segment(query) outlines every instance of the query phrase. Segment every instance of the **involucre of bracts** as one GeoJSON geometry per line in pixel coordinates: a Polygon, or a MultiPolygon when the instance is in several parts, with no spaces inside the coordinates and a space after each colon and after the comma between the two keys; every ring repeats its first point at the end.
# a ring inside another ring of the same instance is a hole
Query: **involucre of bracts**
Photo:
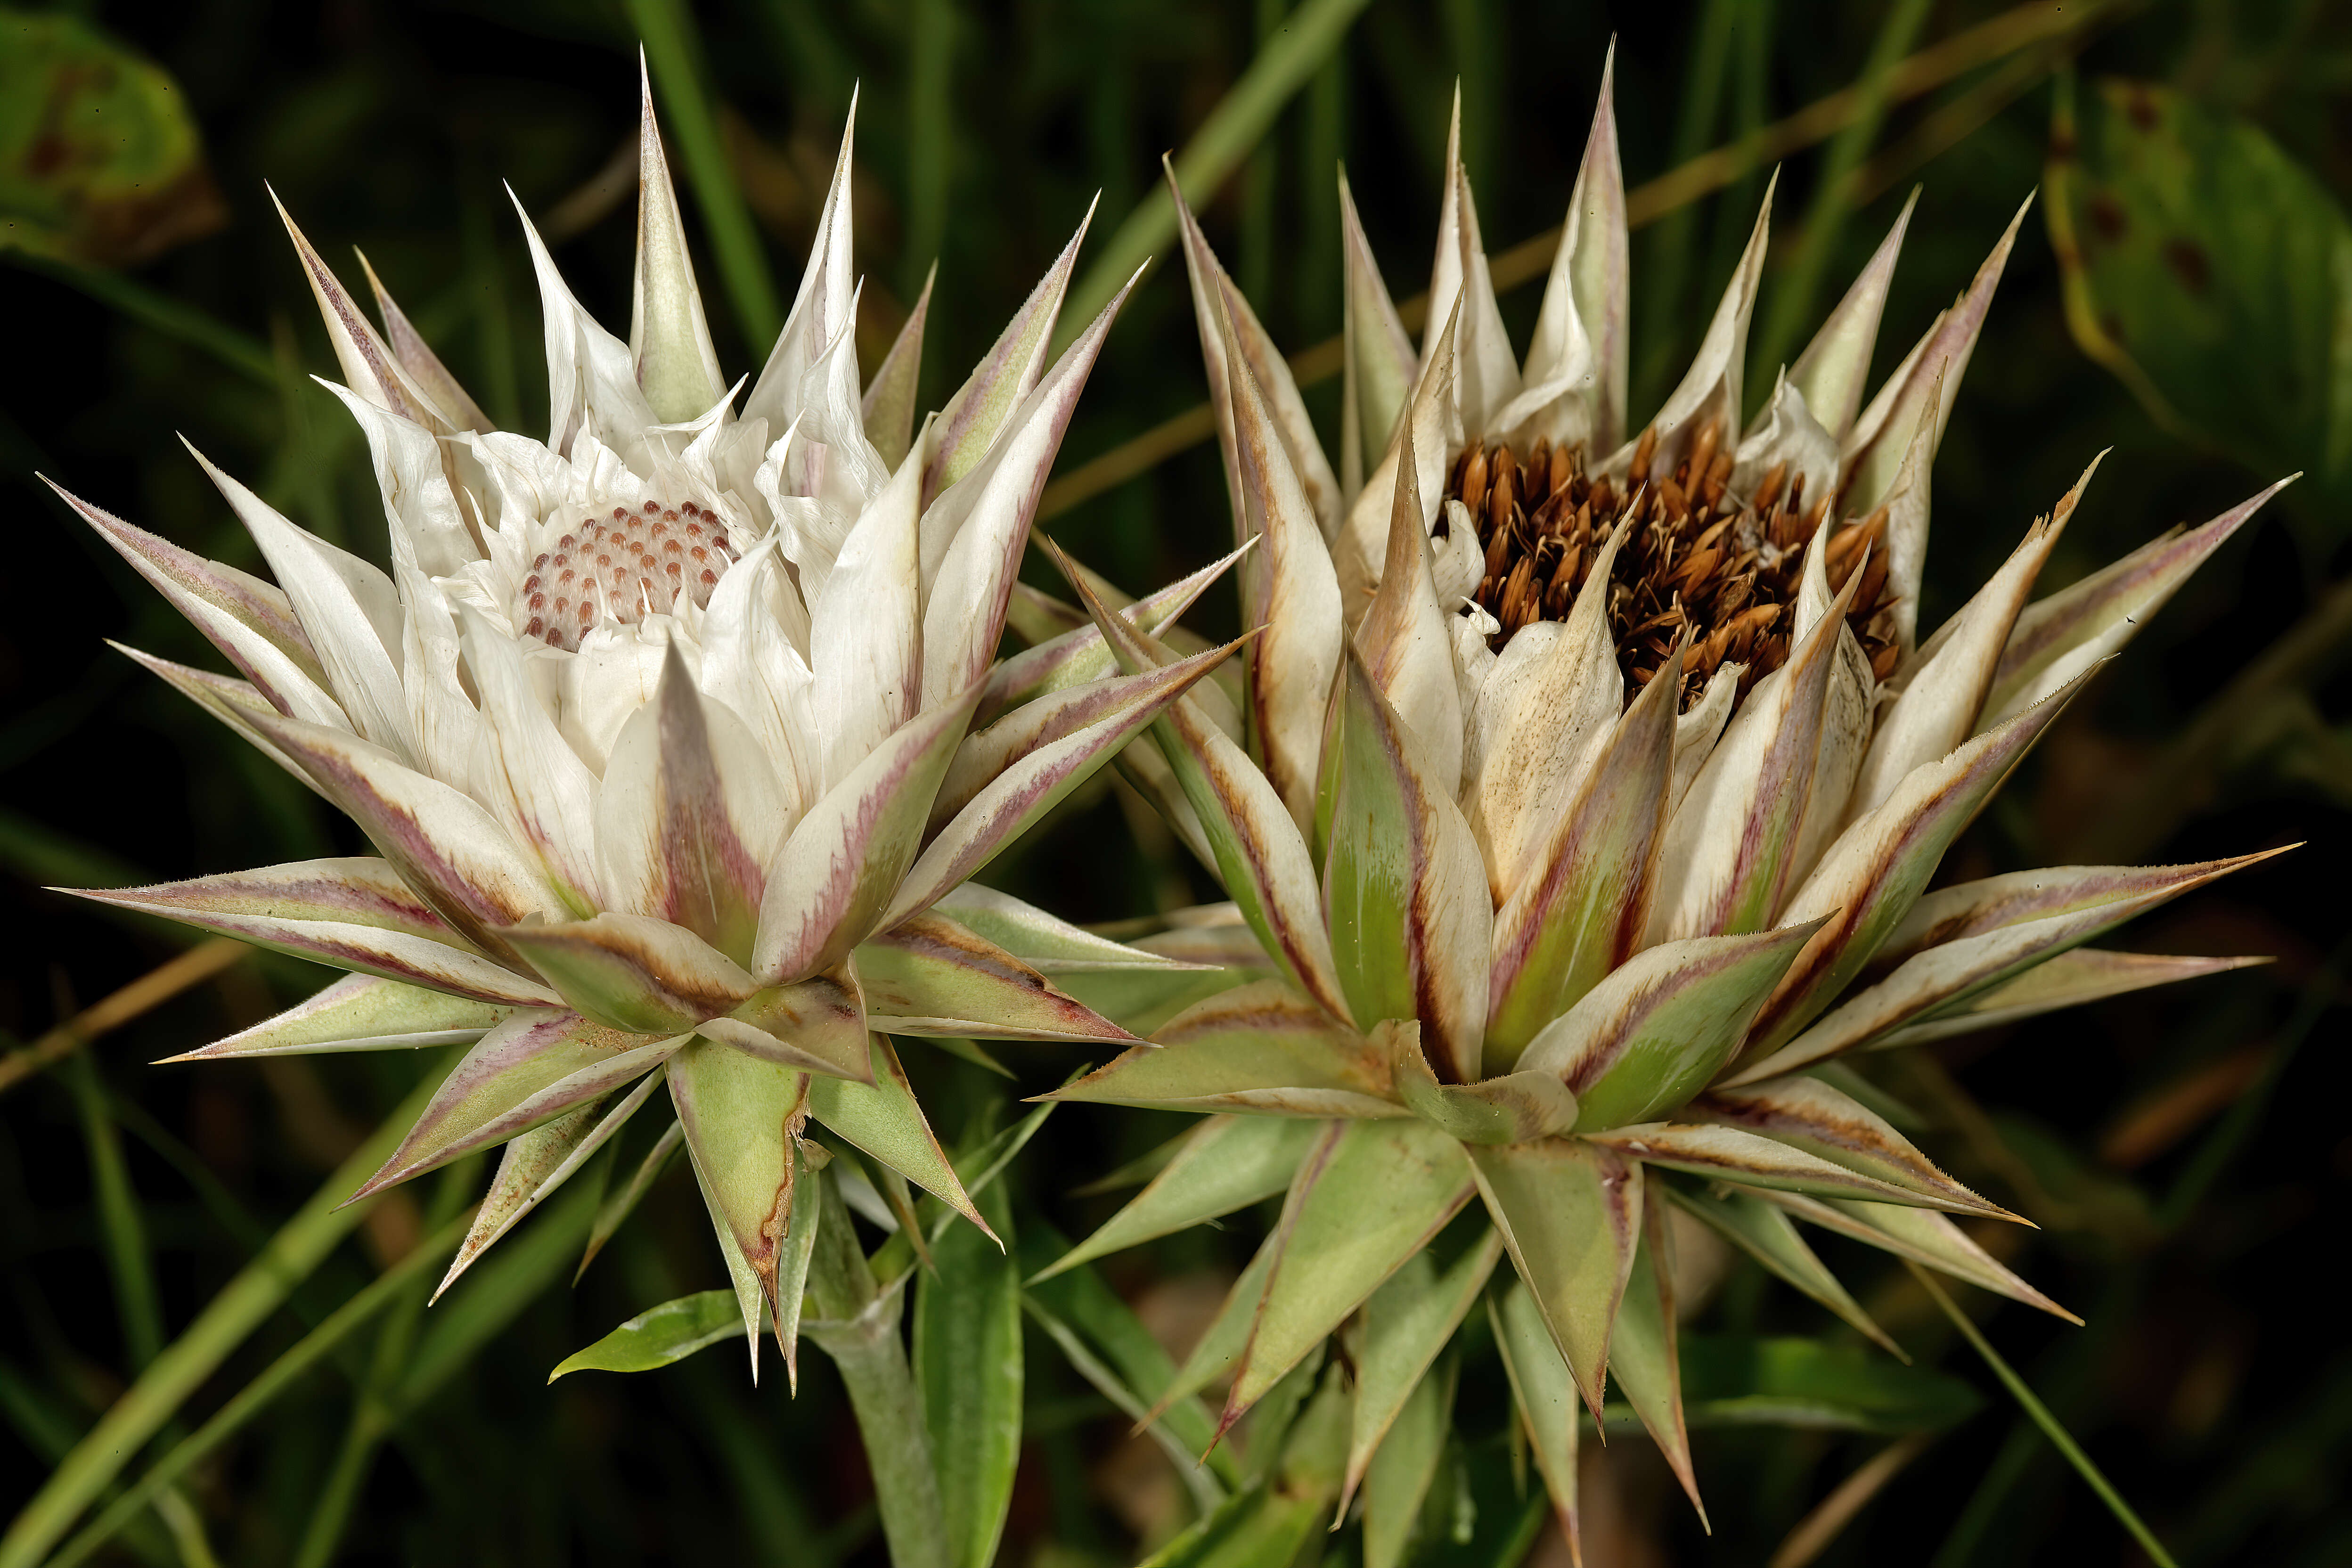
{"type": "Polygon", "coordinates": [[[277,581],[201,558],[70,496],[68,502],[222,650],[241,679],[133,656],[354,819],[380,853],[87,894],[352,971],[310,1001],[181,1060],[472,1043],[367,1193],[496,1144],[507,1146],[491,1189],[449,1272],[454,1279],[666,1087],[735,1284],[755,1366],[763,1310],[791,1364],[816,1205],[793,1203],[818,1129],[982,1223],[908,1089],[891,1036],[1132,1042],[1048,978],[1065,966],[1169,968],[1171,961],[1097,940],[966,879],[1215,666],[1230,649],[1123,674],[1088,632],[1013,668],[995,655],[1040,491],[1118,300],[1055,359],[1047,353],[1084,226],[945,409],[913,420],[928,289],[872,380],[859,384],[846,132],[791,316],[748,394],[725,380],[707,327],[649,96],[644,104],[635,285],[628,341],[608,334],[574,300],[525,216],[541,293],[552,407],[546,440],[494,429],[373,278],[380,328],[287,219],[341,363],[338,395],[367,434],[387,520],[390,572],[308,533],[206,462],[277,581]]]}
{"type": "MultiPolygon", "coordinates": [[[[1926,891],[1948,847],[2084,683],[2278,487],[2036,602],[2033,579],[2083,494],[2078,483],[1948,623],[1922,640],[1916,626],[1934,455],[2017,226],[1867,402],[1864,384],[1908,211],[1760,410],[1741,409],[1745,339],[1766,248],[1770,195],[1687,376],[1645,425],[1627,420],[1629,251],[1609,74],[1598,110],[1526,358],[1505,337],[1466,176],[1450,153],[1423,342],[1403,332],[1342,186],[1345,377],[1339,463],[1328,460],[1287,366],[1187,215],[1181,236],[1243,560],[1246,709],[1190,698],[1166,710],[1128,765],[1232,898],[1148,947],[1228,952],[1233,983],[1055,1098],[1214,1112],[1152,1184],[1063,1267],[1283,1194],[1282,1217],[1175,1392],[1233,1372],[1228,1425],[1360,1310],[1348,1493],[1503,1255],[1518,1275],[1496,1320],[1517,1391],[1575,1386],[1597,1419],[1610,1373],[1697,1501],[1676,1378],[1668,1206],[1683,1209],[1883,1342],[1791,1222],[1824,1226],[2063,1315],[1948,1217],[2017,1218],[1959,1184],[1854,1095],[1843,1054],[1895,1047],[2252,961],[2121,954],[2084,945],[2127,918],[2262,857],[2158,868],[2059,867],[1926,891]],[[1488,1235],[1441,1275],[1423,1248],[1474,1202],[1488,1235]]],[[[1537,1402],[1522,1410],[1572,1541],[1575,1426],[1537,1402]]],[[[1178,651],[1101,604],[1076,574],[1087,608],[1130,673],[1172,668],[1178,651]]]]}

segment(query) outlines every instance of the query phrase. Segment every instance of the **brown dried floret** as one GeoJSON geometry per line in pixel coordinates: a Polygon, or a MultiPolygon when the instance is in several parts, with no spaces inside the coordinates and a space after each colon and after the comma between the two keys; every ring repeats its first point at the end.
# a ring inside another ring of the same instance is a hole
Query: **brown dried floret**
{"type": "MultiPolygon", "coordinates": [[[[1454,462],[1446,489],[1467,508],[1485,552],[1482,577],[1474,598],[1500,624],[1490,643],[1497,649],[1525,625],[1566,617],[1602,543],[1622,531],[1606,607],[1622,672],[1636,690],[1662,667],[1687,626],[1694,640],[1684,663],[1683,708],[1695,702],[1716,668],[1728,661],[1743,665],[1742,693],[1787,660],[1805,548],[1831,515],[1832,496],[1806,500],[1803,478],[1777,464],[1759,478],[1745,500],[1729,490],[1734,457],[1712,422],[1697,432],[1673,469],[1620,493],[1606,478],[1588,475],[1584,450],[1538,440],[1522,455],[1505,444],[1472,443],[1454,462]]],[[[1887,591],[1886,508],[1864,519],[1833,522],[1824,563],[1833,591],[1862,568],[1848,621],[1878,679],[1890,675],[1899,657],[1887,591]]],[[[1654,426],[1636,441],[1630,474],[1647,475],[1659,444],[1654,426]]]]}

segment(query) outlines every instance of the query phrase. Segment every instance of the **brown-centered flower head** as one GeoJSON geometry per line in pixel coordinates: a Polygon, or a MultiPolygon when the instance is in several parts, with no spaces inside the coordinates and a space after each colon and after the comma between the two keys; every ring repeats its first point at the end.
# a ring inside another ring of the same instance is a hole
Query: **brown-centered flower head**
{"type": "MultiPolygon", "coordinates": [[[[1523,454],[1506,443],[1471,443],[1453,466],[1446,490],[1475,520],[1485,555],[1475,600],[1500,624],[1489,641],[1497,651],[1521,627],[1538,620],[1565,620],[1594,561],[1613,530],[1626,530],[1613,569],[1607,613],[1628,689],[1639,689],[1664,665],[1687,625],[1694,639],[1685,665],[1680,706],[1689,708],[1722,663],[1742,664],[1741,693],[1787,658],[1805,548],[1833,510],[1837,497],[1806,498],[1803,475],[1790,479],[1786,463],[1769,468],[1745,500],[1729,491],[1734,458],[1717,425],[1708,424],[1670,475],[1637,488],[1586,471],[1586,451],[1539,439],[1523,454]]],[[[1885,679],[1900,657],[1884,545],[1888,510],[1882,506],[1867,516],[1833,522],[1825,565],[1832,592],[1860,565],[1864,574],[1847,618],[1877,679],[1885,679]]],[[[1630,471],[1647,472],[1656,447],[1654,428],[1636,443],[1630,471]]]]}

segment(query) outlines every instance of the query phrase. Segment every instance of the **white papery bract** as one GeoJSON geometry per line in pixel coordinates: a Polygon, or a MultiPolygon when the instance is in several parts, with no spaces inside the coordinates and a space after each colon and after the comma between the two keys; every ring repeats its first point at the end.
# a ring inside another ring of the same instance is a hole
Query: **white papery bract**
{"type": "Polygon", "coordinates": [[[200,1058],[475,1042],[368,1192],[502,1142],[505,1160],[451,1278],[572,1172],[666,1082],[751,1330],[765,1302],[790,1358],[817,1205],[793,1202],[808,1120],[981,1222],[908,1088],[889,1036],[1132,1041],[1052,984],[1057,968],[1167,967],[1170,961],[1103,942],[965,879],[1218,662],[1219,649],[1139,677],[1118,674],[1094,637],[1069,637],[1009,672],[994,657],[1039,494],[1117,300],[1055,360],[1046,354],[1084,226],[957,395],[918,430],[912,419],[929,289],[872,380],[860,385],[846,133],[791,317],[749,393],[719,373],[647,96],[632,329],[625,343],[579,307],[525,217],[542,297],[552,410],[546,441],[493,428],[378,285],[379,331],[288,219],[342,369],[339,395],[366,432],[389,525],[389,573],[302,530],[205,463],[268,563],[275,584],[190,553],[68,496],[68,502],[221,648],[242,680],[135,655],[356,820],[380,852],[87,896],[169,916],[353,972],[293,1011],[197,1052],[200,1058]]]}
{"type": "MultiPolygon", "coordinates": [[[[1235,982],[1055,1098],[1219,1112],[1147,1189],[1065,1267],[1284,1192],[1284,1217],[1170,1398],[1234,1369],[1229,1423],[1361,1309],[1349,1492],[1504,1253],[1518,1273],[1494,1319],[1539,1462],[1573,1535],[1575,1422],[1550,1392],[1574,1384],[1597,1419],[1611,1372],[1696,1501],[1676,1373],[1670,1205],[1885,1342],[1791,1223],[1822,1225],[2057,1312],[1946,1216],[2013,1217],[1946,1175],[1874,1110],[1840,1056],[1933,1038],[2246,961],[2149,957],[2081,945],[2137,913],[2261,857],[2162,868],[2057,867],[1925,891],[1946,849],[2086,679],[2278,488],[2032,604],[2032,582],[2082,493],[2078,485],[1943,629],[1915,638],[1932,460],[2016,228],[1866,405],[1862,395],[1901,225],[1760,410],[1743,410],[1745,337],[1767,247],[1762,216],[1684,381],[1639,435],[1626,415],[1629,279],[1624,203],[1607,72],[1527,358],[1505,336],[1465,174],[1450,154],[1423,343],[1404,334],[1343,190],[1346,379],[1338,466],[1328,462],[1286,364],[1187,216],[1182,231],[1244,573],[1247,714],[1188,698],[1153,727],[1159,751],[1132,770],[1234,900],[1145,944],[1228,962],[1235,982]],[[1423,1248],[1475,1199],[1489,1227],[1442,1272],[1423,1248]]],[[[1126,668],[1167,668],[1171,647],[1089,602],[1126,668]]]]}

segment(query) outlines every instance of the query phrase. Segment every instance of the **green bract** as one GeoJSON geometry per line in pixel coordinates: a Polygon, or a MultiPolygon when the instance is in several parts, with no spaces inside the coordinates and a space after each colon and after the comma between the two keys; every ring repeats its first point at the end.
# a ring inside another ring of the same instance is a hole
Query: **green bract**
{"type": "MultiPolygon", "coordinates": [[[[1637,438],[1626,416],[1627,227],[1608,76],[1527,361],[1504,338],[1466,178],[1451,157],[1423,344],[1405,337],[1346,203],[1346,383],[1339,465],[1327,461],[1289,370],[1187,216],[1182,235],[1234,515],[1248,646],[1241,705],[1205,686],[1161,713],[1129,771],[1222,880],[1257,949],[1224,990],[1176,1014],[1139,1047],[1052,1098],[1219,1112],[1129,1205],[1057,1268],[1283,1194],[1282,1217],[1170,1397],[1233,1371],[1228,1425],[1359,1316],[1346,1496],[1379,1465],[1408,1500],[1427,1485],[1442,1350],[1506,1252],[1518,1278],[1491,1309],[1538,1461],[1572,1533],[1577,1423],[1556,1395],[1571,1384],[1597,1420],[1610,1375],[1696,1500],[1679,1382],[1667,1215],[1683,1208],[1874,1338],[1882,1338],[1791,1223],[1826,1226],[2056,1312],[1947,1217],[2015,1218],[1958,1184],[1819,1068],[1836,1058],[2230,966],[2237,961],[2118,955],[2081,946],[2113,925],[2255,858],[2158,869],[2063,867],[1925,891],[1948,846],[2088,677],[2276,488],[2035,604],[2028,593],[2080,486],[1943,629],[1916,637],[1932,458],[2015,229],[1867,404],[1862,392],[1902,226],[1752,417],[1740,408],[1746,330],[1767,243],[1761,218],[1688,376],[1637,438]],[[1440,1271],[1423,1248],[1474,1202],[1484,1235],[1440,1271]]],[[[1178,652],[1072,569],[1084,605],[1123,668],[1138,678],[1177,667],[1178,652]]],[[[1367,1530],[1370,1568],[1396,1560],[1394,1518],[1367,1530]]]]}

